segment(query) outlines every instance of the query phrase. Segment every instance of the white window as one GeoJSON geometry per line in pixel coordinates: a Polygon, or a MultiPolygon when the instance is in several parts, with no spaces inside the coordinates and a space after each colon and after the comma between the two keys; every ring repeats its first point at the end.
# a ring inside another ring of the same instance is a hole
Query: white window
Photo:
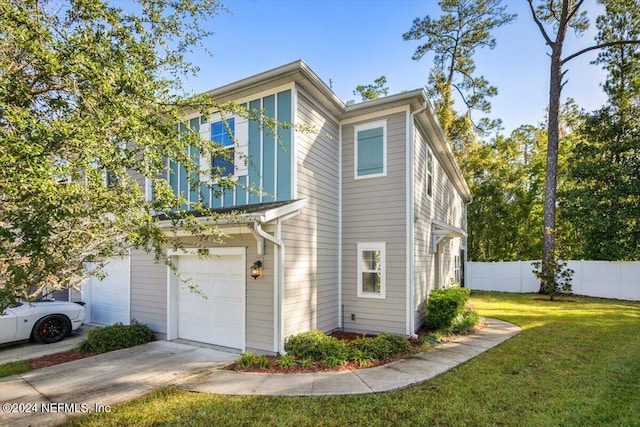
{"type": "Polygon", "coordinates": [[[219,144],[224,148],[224,152],[216,156],[212,156],[211,163],[212,168],[216,169],[216,172],[223,176],[234,175],[235,171],[234,165],[235,151],[235,121],[233,117],[225,121],[218,121],[211,124],[211,141],[219,144]]]}
{"type": "Polygon", "coordinates": [[[461,258],[459,255],[455,255],[457,256],[454,256],[454,279],[457,285],[461,285],[461,258]]]}
{"type": "Polygon", "coordinates": [[[386,176],[387,172],[387,124],[385,120],[354,126],[354,132],[355,162],[354,169],[355,179],[359,179],[386,176]]]}
{"type": "Polygon", "coordinates": [[[433,155],[430,149],[427,146],[426,155],[426,193],[428,197],[432,197],[433,193],[433,174],[434,166],[433,155]]]}
{"type": "Polygon", "coordinates": [[[386,265],[385,242],[380,243],[357,243],[357,271],[358,275],[357,280],[357,296],[364,298],[373,298],[384,299],[386,296],[386,265]]]}

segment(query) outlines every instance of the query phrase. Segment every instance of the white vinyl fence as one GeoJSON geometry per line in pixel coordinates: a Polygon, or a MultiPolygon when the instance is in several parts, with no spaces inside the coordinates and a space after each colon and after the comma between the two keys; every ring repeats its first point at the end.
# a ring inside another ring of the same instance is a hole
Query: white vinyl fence
{"type": "MultiPolygon", "coordinates": [[[[578,261],[569,261],[566,267],[571,268],[574,272],[571,284],[573,293],[579,295],[626,300],[640,301],[640,262],[578,261]]],[[[539,282],[533,273],[532,261],[517,261],[513,262],[467,262],[466,286],[473,290],[483,290],[519,293],[537,292],[539,288],[539,282]]]]}

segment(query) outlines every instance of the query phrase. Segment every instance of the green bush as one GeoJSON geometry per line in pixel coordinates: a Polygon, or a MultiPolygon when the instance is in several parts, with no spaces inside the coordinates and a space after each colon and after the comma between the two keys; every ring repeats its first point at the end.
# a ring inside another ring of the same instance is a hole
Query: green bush
{"type": "Polygon", "coordinates": [[[298,359],[310,359],[314,361],[322,360],[331,357],[344,357],[345,353],[345,344],[333,337],[328,336],[320,331],[309,331],[292,336],[288,338],[285,344],[285,351],[298,359]]]}
{"type": "Polygon", "coordinates": [[[334,368],[339,366],[343,366],[346,362],[346,359],[341,357],[329,356],[324,361],[324,365],[328,368],[334,368]]]}
{"type": "Polygon", "coordinates": [[[246,352],[240,357],[236,363],[237,367],[242,369],[250,367],[255,361],[256,361],[257,357],[254,353],[250,352],[246,352]]]}
{"type": "Polygon", "coordinates": [[[285,355],[278,358],[278,363],[279,367],[283,369],[287,369],[292,367],[294,366],[296,361],[294,356],[290,354],[285,355]]]}
{"type": "Polygon", "coordinates": [[[349,342],[347,347],[349,359],[355,361],[356,357],[360,358],[364,356],[369,359],[376,360],[384,359],[396,354],[405,353],[410,350],[410,345],[406,338],[388,333],[384,333],[373,338],[371,337],[359,337],[349,342]]]}
{"type": "Polygon", "coordinates": [[[425,310],[425,328],[428,330],[436,330],[449,331],[453,328],[454,321],[464,310],[465,305],[469,299],[470,291],[468,288],[451,287],[453,288],[435,289],[429,295],[428,301],[425,310]]]}
{"type": "Polygon", "coordinates": [[[254,364],[255,363],[259,369],[265,370],[269,368],[270,366],[270,360],[268,357],[264,356],[258,356],[255,360],[254,364]]]}
{"type": "Polygon", "coordinates": [[[468,332],[479,323],[480,317],[476,311],[472,310],[464,310],[454,321],[452,328],[452,332],[455,334],[464,334],[468,332]]]}
{"type": "Polygon", "coordinates": [[[88,351],[98,353],[102,353],[132,347],[156,340],[154,334],[148,326],[141,324],[124,325],[120,323],[116,324],[109,326],[91,329],[87,334],[87,338],[80,343],[77,349],[80,351],[88,351]]]}

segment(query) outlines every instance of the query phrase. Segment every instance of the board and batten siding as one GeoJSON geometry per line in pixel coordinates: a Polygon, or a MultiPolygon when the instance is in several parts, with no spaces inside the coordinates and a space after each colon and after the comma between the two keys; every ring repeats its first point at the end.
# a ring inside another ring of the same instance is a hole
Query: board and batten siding
{"type": "Polygon", "coordinates": [[[425,133],[419,126],[414,126],[414,265],[414,314],[416,328],[423,324],[423,309],[430,291],[449,284],[454,275],[454,256],[460,254],[461,238],[449,239],[439,245],[441,253],[438,257],[431,250],[432,219],[436,219],[446,223],[466,230],[465,217],[464,213],[466,205],[440,161],[437,153],[433,150],[425,133]],[[432,196],[427,195],[427,169],[426,164],[427,150],[431,150],[433,157],[433,177],[432,196]],[[442,265],[442,274],[441,283],[436,283],[436,264],[439,260],[442,265]]]}
{"type": "Polygon", "coordinates": [[[306,200],[307,204],[300,214],[283,222],[282,229],[282,239],[286,249],[284,319],[284,337],[304,331],[316,329],[328,332],[338,328],[338,184],[339,180],[338,159],[338,122],[326,114],[302,93],[297,92],[297,123],[314,126],[318,133],[300,132],[295,133],[295,142],[297,169],[297,198],[306,200]]]}
{"type": "Polygon", "coordinates": [[[343,182],[343,249],[342,264],[343,278],[342,289],[343,293],[342,300],[344,308],[343,318],[345,330],[361,332],[386,332],[405,334],[406,328],[406,144],[406,112],[401,112],[387,116],[383,115],[369,120],[372,121],[387,120],[387,176],[354,180],[354,126],[368,123],[368,121],[346,124],[342,126],[343,182]],[[386,295],[385,299],[357,298],[357,243],[384,242],[386,255],[386,295]]]}
{"type": "MultiPolygon", "coordinates": [[[[261,259],[264,264],[264,275],[256,280],[247,273],[246,286],[246,346],[248,350],[256,350],[261,352],[272,353],[274,348],[274,304],[273,273],[275,268],[273,253],[273,245],[265,244],[265,255],[257,256],[257,242],[248,229],[239,233],[230,234],[223,244],[210,243],[208,247],[246,247],[246,272],[256,259],[261,259]]],[[[154,255],[141,251],[133,251],[131,257],[132,284],[131,289],[131,316],[141,323],[147,324],[161,338],[166,337],[168,320],[167,315],[167,265],[155,262],[154,255]]],[[[184,238],[183,241],[187,248],[197,238],[184,238]]]]}

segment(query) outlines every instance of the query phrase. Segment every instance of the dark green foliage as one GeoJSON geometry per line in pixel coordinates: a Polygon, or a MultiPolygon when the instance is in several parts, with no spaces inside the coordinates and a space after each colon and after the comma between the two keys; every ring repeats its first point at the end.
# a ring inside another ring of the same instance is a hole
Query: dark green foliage
{"type": "Polygon", "coordinates": [[[361,337],[349,342],[347,346],[348,356],[350,360],[358,361],[355,359],[363,357],[375,360],[381,360],[400,353],[406,353],[411,348],[406,338],[391,334],[382,334],[375,337],[361,337]]]}
{"type": "Polygon", "coordinates": [[[98,353],[102,353],[132,347],[156,340],[154,334],[149,327],[143,324],[124,325],[119,323],[110,326],[92,329],[87,334],[87,338],[80,343],[78,347],[78,351],[88,351],[98,353]]]}
{"type": "Polygon", "coordinates": [[[452,288],[437,289],[433,290],[429,295],[428,301],[425,310],[425,328],[428,330],[450,330],[457,316],[461,315],[469,298],[470,290],[466,288],[450,287],[452,288]]]}
{"type": "Polygon", "coordinates": [[[354,95],[361,95],[362,101],[373,100],[378,98],[381,96],[386,96],[388,93],[388,88],[386,85],[387,81],[385,76],[383,75],[378,78],[379,79],[374,80],[374,84],[364,85],[358,85],[353,92],[354,95]]]}
{"type": "Polygon", "coordinates": [[[558,256],[554,255],[553,260],[549,262],[538,261],[533,263],[534,268],[533,272],[540,281],[541,285],[540,292],[549,296],[552,301],[556,295],[563,293],[570,293],[572,289],[571,286],[571,282],[574,270],[567,268],[567,262],[558,260],[558,256]]]}
{"type": "Polygon", "coordinates": [[[322,360],[329,357],[343,357],[345,353],[345,344],[333,337],[328,336],[320,331],[309,331],[292,336],[288,338],[285,344],[285,351],[291,354],[298,359],[305,359],[309,358],[315,361],[322,360]]]}

